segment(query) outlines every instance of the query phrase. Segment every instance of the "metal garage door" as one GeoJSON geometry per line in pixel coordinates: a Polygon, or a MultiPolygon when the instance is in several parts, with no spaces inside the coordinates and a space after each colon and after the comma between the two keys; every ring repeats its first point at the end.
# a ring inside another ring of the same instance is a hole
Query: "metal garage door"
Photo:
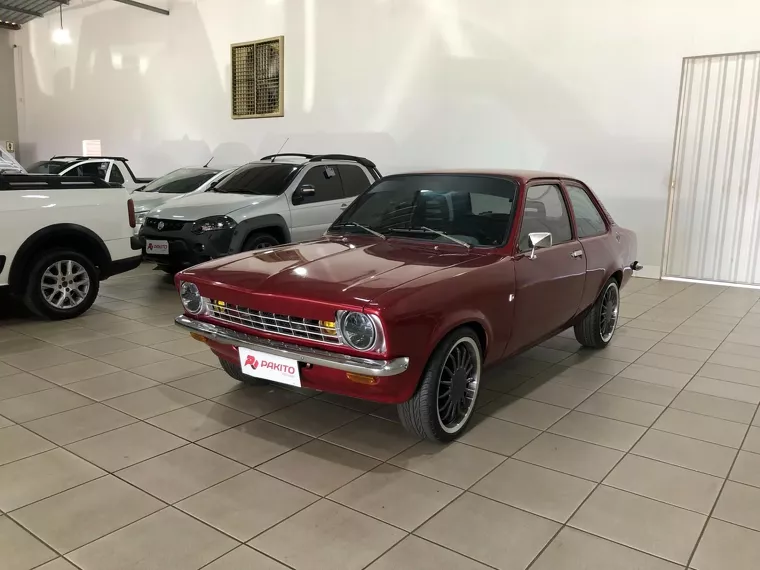
{"type": "Polygon", "coordinates": [[[760,100],[760,52],[689,58],[684,60],[681,84],[663,261],[663,277],[681,278],[756,286],[760,286],[760,130],[758,126],[758,104],[760,100]]]}

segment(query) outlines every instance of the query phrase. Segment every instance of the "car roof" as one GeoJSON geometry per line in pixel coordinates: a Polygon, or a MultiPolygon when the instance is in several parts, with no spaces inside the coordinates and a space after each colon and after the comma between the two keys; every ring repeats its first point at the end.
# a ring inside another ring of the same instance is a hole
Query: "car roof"
{"type": "Polygon", "coordinates": [[[398,173],[391,176],[416,175],[475,175],[501,177],[514,179],[521,182],[526,183],[532,180],[541,179],[562,179],[577,180],[577,178],[562,174],[545,171],[523,170],[516,169],[512,170],[508,169],[503,170],[471,169],[457,169],[455,170],[435,170],[415,171],[404,173],[398,173]]]}

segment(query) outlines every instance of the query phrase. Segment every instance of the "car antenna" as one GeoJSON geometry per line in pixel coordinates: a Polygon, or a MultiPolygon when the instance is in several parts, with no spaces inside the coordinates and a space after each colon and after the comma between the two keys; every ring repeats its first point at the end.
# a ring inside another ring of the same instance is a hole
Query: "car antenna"
{"type": "Polygon", "coordinates": [[[273,163],[274,163],[276,157],[283,149],[288,142],[289,141],[289,137],[288,136],[282,145],[274,155],[273,154],[270,162],[273,163]]]}
{"type": "Polygon", "coordinates": [[[213,154],[212,156],[206,164],[204,164],[203,168],[206,168],[214,158],[213,154]]]}

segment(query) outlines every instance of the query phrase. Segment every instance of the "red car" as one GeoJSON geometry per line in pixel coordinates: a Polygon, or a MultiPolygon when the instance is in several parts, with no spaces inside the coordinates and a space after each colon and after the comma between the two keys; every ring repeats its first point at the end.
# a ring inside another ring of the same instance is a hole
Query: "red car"
{"type": "Polygon", "coordinates": [[[175,321],[209,345],[231,377],[250,384],[266,381],[306,387],[379,402],[397,404],[401,421],[408,431],[431,440],[448,441],[462,433],[471,417],[484,368],[526,350],[572,325],[579,343],[599,350],[607,345],[616,330],[621,288],[637,268],[635,233],[617,226],[589,188],[578,180],[552,173],[504,172],[438,172],[396,175],[379,180],[350,205],[320,240],[233,255],[189,268],[175,277],[186,312],[175,321]]]}

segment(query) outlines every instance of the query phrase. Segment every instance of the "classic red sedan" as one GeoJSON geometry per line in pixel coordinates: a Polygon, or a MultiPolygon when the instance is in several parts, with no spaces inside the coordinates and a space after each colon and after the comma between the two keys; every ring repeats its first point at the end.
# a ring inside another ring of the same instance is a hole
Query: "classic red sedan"
{"type": "Polygon", "coordinates": [[[176,280],[186,312],[175,322],[209,345],[231,377],[247,383],[273,382],[306,387],[379,402],[398,404],[399,417],[408,431],[431,440],[448,441],[461,434],[473,414],[484,367],[517,354],[572,326],[581,345],[603,349],[615,333],[620,303],[620,289],[638,268],[635,233],[617,226],[590,189],[579,180],[551,173],[511,172],[433,172],[389,176],[377,182],[350,205],[320,240],[239,254],[204,263],[177,274],[176,280]]]}

